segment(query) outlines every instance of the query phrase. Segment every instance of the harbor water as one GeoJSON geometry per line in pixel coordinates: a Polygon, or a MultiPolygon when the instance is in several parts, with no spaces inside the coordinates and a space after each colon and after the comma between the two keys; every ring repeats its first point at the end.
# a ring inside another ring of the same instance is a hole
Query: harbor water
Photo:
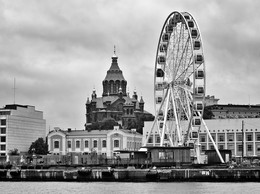
{"type": "Polygon", "coordinates": [[[260,192],[260,183],[253,183],[249,182],[243,183],[219,183],[197,182],[173,182],[169,183],[155,182],[145,182],[141,183],[125,182],[0,182],[1,193],[6,194],[49,194],[53,193],[60,194],[86,193],[91,194],[100,194],[104,193],[107,194],[129,194],[133,193],[136,194],[140,193],[143,194],[165,194],[174,193],[187,194],[191,193],[195,194],[206,193],[217,193],[226,194],[234,193],[238,194],[241,193],[245,194],[258,193],[260,192]]]}

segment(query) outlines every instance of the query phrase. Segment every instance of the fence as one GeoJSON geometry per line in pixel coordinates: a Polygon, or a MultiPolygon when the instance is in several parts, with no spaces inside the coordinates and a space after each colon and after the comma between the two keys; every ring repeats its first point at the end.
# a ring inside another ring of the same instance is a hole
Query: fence
{"type": "Polygon", "coordinates": [[[105,156],[99,155],[82,155],[73,154],[69,155],[51,155],[31,156],[27,156],[22,158],[21,156],[9,156],[8,162],[5,156],[0,157],[0,165],[4,165],[9,164],[13,166],[30,165],[40,165],[45,166],[43,165],[62,166],[66,165],[68,166],[72,165],[91,166],[116,166],[120,167],[120,166],[124,167],[131,166],[140,167],[146,165],[150,165],[151,161],[145,158],[133,158],[135,159],[127,158],[113,157],[109,158],[105,156]]]}

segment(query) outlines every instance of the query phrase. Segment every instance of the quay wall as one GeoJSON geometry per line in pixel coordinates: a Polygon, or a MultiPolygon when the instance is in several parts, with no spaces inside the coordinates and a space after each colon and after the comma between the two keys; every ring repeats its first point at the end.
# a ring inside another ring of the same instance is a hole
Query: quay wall
{"type": "Polygon", "coordinates": [[[94,168],[82,168],[80,169],[0,169],[0,181],[83,181],[87,182],[92,181],[128,181],[137,182],[158,181],[156,182],[165,181],[171,182],[186,181],[195,181],[218,182],[233,182],[231,181],[240,182],[260,182],[260,169],[155,169],[126,169],[94,168]]]}

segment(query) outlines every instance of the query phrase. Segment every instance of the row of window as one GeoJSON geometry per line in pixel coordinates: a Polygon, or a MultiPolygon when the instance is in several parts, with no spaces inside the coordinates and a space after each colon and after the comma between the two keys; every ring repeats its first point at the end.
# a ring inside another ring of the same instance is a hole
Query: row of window
{"type": "MultiPolygon", "coordinates": [[[[246,144],[246,151],[251,152],[253,151],[253,146],[252,144],[248,144],[247,146],[246,144]]],[[[240,145],[237,145],[237,150],[238,152],[242,152],[243,147],[242,144],[238,144],[240,145]]],[[[205,151],[206,149],[206,145],[202,145],[201,148],[202,151],[205,151]]],[[[219,145],[219,147],[217,147],[221,150],[225,149],[224,146],[225,145],[219,145]]],[[[229,145],[228,149],[233,150],[234,150],[234,145],[229,145]]],[[[214,150],[215,149],[213,145],[211,145],[209,146],[210,150],[214,150]]],[[[260,146],[257,146],[256,151],[260,151],[260,146]]]]}
{"type": "MultiPolygon", "coordinates": [[[[253,134],[245,134],[245,140],[248,141],[253,141],[253,134]]],[[[218,134],[218,142],[224,142],[225,140],[225,135],[223,134],[218,134]]],[[[242,133],[237,133],[236,136],[236,141],[241,141],[243,140],[243,136],[242,133]]],[[[235,138],[234,134],[227,134],[227,141],[232,141],[230,142],[234,141],[234,136],[235,138]]],[[[206,142],[206,137],[208,136],[204,135],[200,135],[200,142],[206,142]]],[[[260,141],[260,134],[256,134],[255,139],[256,141],[260,141]]],[[[211,135],[214,141],[216,141],[216,138],[215,134],[213,134],[211,135]]]]}
{"type": "MultiPolygon", "coordinates": [[[[54,149],[59,149],[60,147],[60,141],[56,140],[54,142],[54,149]]],[[[75,146],[76,150],[77,148],[81,148],[81,142],[80,140],[76,140],[75,142],[75,146]]],[[[97,148],[98,146],[98,140],[93,140],[92,142],[92,146],[93,148],[97,148]]],[[[119,148],[119,140],[114,140],[113,145],[115,148],[119,148]]],[[[84,140],[84,148],[89,148],[89,140],[84,140]]],[[[102,148],[106,148],[107,146],[107,142],[106,140],[102,140],[102,148]]],[[[69,140],[67,142],[67,148],[72,148],[72,142],[73,141],[69,140]]]]}

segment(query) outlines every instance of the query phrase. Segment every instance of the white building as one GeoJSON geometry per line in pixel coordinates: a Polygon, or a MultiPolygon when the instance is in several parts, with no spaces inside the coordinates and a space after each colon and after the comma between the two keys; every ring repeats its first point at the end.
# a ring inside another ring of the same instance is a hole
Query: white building
{"type": "Polygon", "coordinates": [[[93,152],[97,153],[99,155],[104,155],[108,157],[112,157],[117,150],[138,150],[142,145],[142,136],[140,133],[133,131],[121,129],[116,125],[113,130],[93,130],[89,131],[85,130],[63,130],[56,128],[48,134],[48,145],[50,153],[58,155],[65,155],[69,153],[89,154],[93,152]]]}
{"type": "MultiPolygon", "coordinates": [[[[252,156],[260,156],[260,118],[244,118],[242,119],[215,119],[205,120],[207,126],[209,130],[211,135],[213,138],[219,149],[228,149],[232,151],[232,156],[236,157],[241,156],[247,156],[251,157],[252,156]],[[242,128],[242,120],[244,124],[242,128]]],[[[214,148],[207,134],[205,127],[202,125],[199,135],[199,139],[201,151],[208,150],[213,150],[214,148]]],[[[159,146],[160,140],[159,136],[156,131],[150,138],[148,142],[151,145],[155,146],[159,146]]],[[[152,122],[146,122],[144,134],[144,138],[148,133],[148,131],[151,127],[152,122]]]]}
{"type": "Polygon", "coordinates": [[[46,138],[46,122],[43,118],[43,112],[35,110],[34,106],[25,105],[11,104],[12,105],[7,105],[3,108],[0,109],[0,155],[7,155],[8,151],[17,148],[19,152],[27,152],[32,142],[36,141],[39,137],[46,138]]]}

